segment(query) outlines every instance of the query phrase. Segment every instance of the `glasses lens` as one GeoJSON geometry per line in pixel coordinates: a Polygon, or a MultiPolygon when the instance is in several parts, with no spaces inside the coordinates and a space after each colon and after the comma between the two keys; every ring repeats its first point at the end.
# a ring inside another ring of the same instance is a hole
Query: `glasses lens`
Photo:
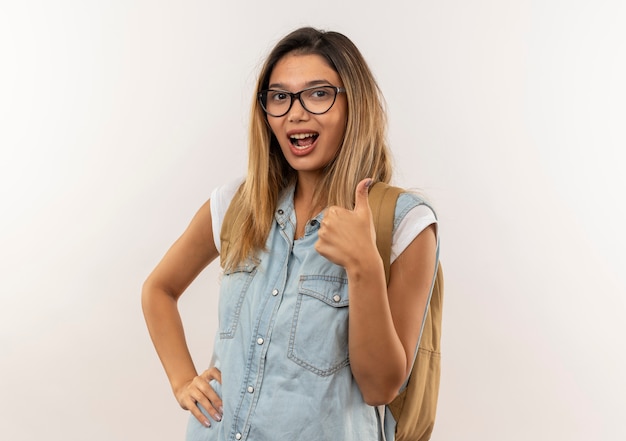
{"type": "Polygon", "coordinates": [[[309,89],[302,91],[301,96],[305,108],[312,113],[319,114],[327,112],[332,106],[335,100],[336,94],[336,89],[331,86],[323,86],[309,89]]]}
{"type": "Polygon", "coordinates": [[[268,90],[261,93],[261,103],[264,107],[265,111],[271,115],[278,116],[285,114],[288,110],[291,104],[291,95],[287,93],[282,91],[272,90],[268,90]]]}

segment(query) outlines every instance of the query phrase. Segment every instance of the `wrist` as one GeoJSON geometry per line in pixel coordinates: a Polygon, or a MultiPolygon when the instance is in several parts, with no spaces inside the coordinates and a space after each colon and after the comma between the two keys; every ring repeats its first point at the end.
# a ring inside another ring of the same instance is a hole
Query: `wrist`
{"type": "Polygon", "coordinates": [[[349,280],[353,282],[358,282],[364,280],[374,280],[380,277],[384,280],[385,276],[384,273],[384,266],[381,257],[376,248],[375,250],[364,253],[360,253],[357,258],[351,261],[345,268],[349,280]]]}
{"type": "Polygon", "coordinates": [[[176,381],[172,381],[171,384],[171,388],[174,395],[178,398],[186,389],[192,382],[195,376],[194,374],[194,377],[177,379],[176,381]]]}

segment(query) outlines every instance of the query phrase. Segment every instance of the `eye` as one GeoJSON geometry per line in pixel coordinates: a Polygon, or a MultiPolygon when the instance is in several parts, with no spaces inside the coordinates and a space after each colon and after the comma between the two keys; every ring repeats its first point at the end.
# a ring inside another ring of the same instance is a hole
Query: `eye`
{"type": "Polygon", "coordinates": [[[329,91],[325,88],[315,88],[317,89],[312,89],[309,94],[309,98],[316,100],[322,100],[327,99],[330,95],[329,91]]]}
{"type": "Polygon", "coordinates": [[[288,100],[290,96],[286,93],[281,91],[274,91],[270,90],[269,92],[268,90],[268,101],[271,101],[277,103],[283,102],[288,100]]]}
{"type": "Polygon", "coordinates": [[[312,88],[306,92],[305,99],[311,102],[317,102],[326,104],[333,101],[335,96],[335,88],[331,86],[322,86],[320,87],[312,88]]]}

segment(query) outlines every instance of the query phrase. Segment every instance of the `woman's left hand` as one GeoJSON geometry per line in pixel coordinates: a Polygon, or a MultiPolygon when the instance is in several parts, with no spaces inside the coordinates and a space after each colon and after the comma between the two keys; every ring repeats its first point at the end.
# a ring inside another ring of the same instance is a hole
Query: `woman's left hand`
{"type": "Polygon", "coordinates": [[[379,258],[376,246],[376,235],[368,198],[368,190],[373,180],[368,178],[360,181],[356,188],[355,195],[355,205],[353,211],[337,206],[332,206],[326,209],[318,234],[318,239],[315,248],[320,254],[335,264],[343,266],[347,270],[364,259],[373,257],[379,258]]]}

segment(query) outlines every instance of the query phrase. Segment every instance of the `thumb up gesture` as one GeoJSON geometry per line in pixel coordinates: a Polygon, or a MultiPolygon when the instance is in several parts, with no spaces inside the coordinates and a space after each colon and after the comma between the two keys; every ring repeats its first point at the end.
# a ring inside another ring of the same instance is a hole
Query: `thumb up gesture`
{"type": "Polygon", "coordinates": [[[373,180],[368,178],[360,181],[355,190],[355,205],[353,210],[332,206],[326,209],[318,234],[318,240],[315,246],[317,252],[332,262],[343,267],[347,270],[364,258],[368,259],[372,257],[374,252],[377,257],[376,236],[368,196],[368,190],[373,180]]]}

